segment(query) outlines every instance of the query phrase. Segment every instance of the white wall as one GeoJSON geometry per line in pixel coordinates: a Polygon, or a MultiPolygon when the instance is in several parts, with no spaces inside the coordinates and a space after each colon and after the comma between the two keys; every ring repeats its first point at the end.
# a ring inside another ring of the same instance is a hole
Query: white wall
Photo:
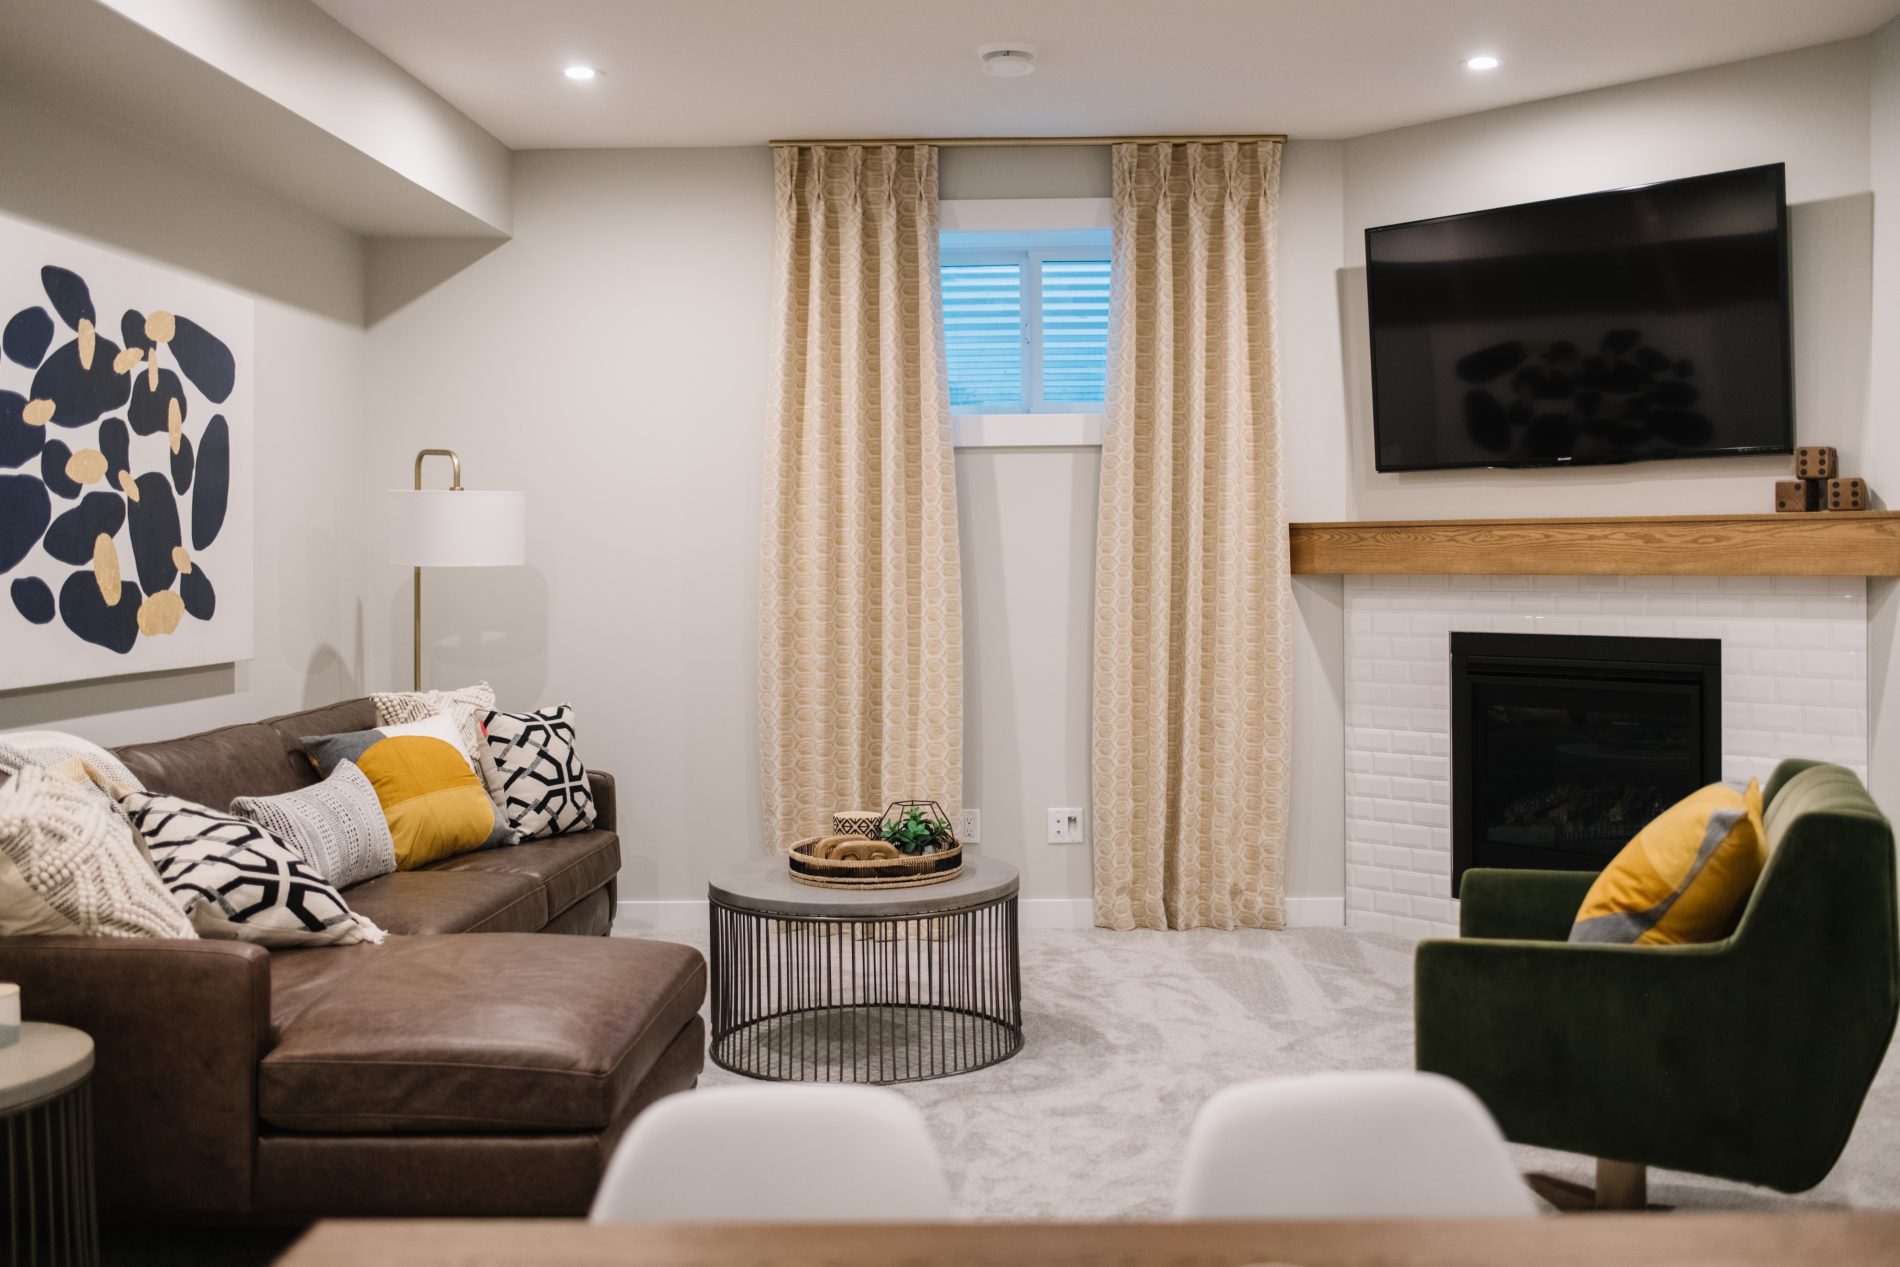
{"type": "MultiPolygon", "coordinates": [[[[624,899],[702,899],[709,870],[760,848],[756,699],[756,583],[773,228],[771,157],[763,148],[718,150],[553,151],[516,156],[513,238],[373,323],[368,377],[370,487],[407,487],[415,450],[427,446],[459,449],[468,487],[525,489],[529,497],[529,565],[509,570],[432,570],[425,580],[428,681],[444,687],[486,677],[508,707],[573,702],[584,759],[619,776],[624,899]]],[[[409,674],[409,571],[372,558],[367,582],[370,686],[406,685],[409,674]]],[[[427,276],[436,245],[379,243],[376,271],[427,276]]]]}
{"type": "MultiPolygon", "coordinates": [[[[1871,363],[1866,460],[1868,470],[1881,472],[1876,492],[1885,485],[1888,505],[1900,507],[1900,18],[1878,31],[1872,40],[1869,147],[1874,208],[1874,238],[1870,338],[1875,354],[1871,363]]],[[[1900,810],[1900,672],[1895,672],[1895,651],[1900,645],[1900,582],[1882,578],[1869,582],[1869,683],[1872,696],[1871,791],[1890,812],[1900,810]]]]}
{"type": "Polygon", "coordinates": [[[57,727],[109,743],[161,738],[330,701],[356,693],[360,652],[355,610],[361,587],[362,416],[364,366],[362,245],[353,235],[77,117],[62,104],[0,94],[0,212],[251,292],[257,300],[255,407],[257,499],[256,549],[257,657],[240,665],[114,678],[71,686],[0,693],[0,729],[57,727]]]}
{"type": "MultiPolygon", "coordinates": [[[[1801,442],[1837,445],[1846,468],[1880,486],[1883,472],[1869,466],[1871,431],[1867,402],[1872,215],[1869,178],[1868,43],[1856,40],[1357,138],[1345,143],[1344,278],[1349,428],[1331,456],[1331,479],[1345,491],[1342,518],[1375,519],[1717,512],[1772,509],[1772,480],[1787,473],[1787,458],[1724,458],[1562,471],[1471,471],[1377,474],[1373,469],[1364,305],[1363,230],[1376,225],[1777,161],[1787,162],[1792,252],[1797,434],[1801,442]]],[[[1900,467],[1889,481],[1900,491],[1900,467]]]]}

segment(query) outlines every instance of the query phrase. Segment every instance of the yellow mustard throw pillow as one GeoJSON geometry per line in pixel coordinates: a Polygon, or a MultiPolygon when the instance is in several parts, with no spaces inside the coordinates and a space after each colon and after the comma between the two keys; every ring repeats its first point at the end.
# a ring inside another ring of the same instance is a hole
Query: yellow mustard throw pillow
{"type": "Polygon", "coordinates": [[[1719,940],[1731,933],[1765,863],[1766,850],[1759,783],[1751,781],[1745,793],[1721,784],[1704,787],[1665,811],[1643,828],[1600,874],[1588,892],[1569,935],[1569,942],[1653,945],[1699,943],[1719,940]]]}
{"type": "Polygon", "coordinates": [[[440,715],[416,722],[329,736],[308,737],[302,740],[316,766],[326,779],[342,760],[353,761],[373,786],[390,829],[398,870],[414,870],[447,857],[509,842],[506,827],[464,750],[452,718],[440,715]]]}

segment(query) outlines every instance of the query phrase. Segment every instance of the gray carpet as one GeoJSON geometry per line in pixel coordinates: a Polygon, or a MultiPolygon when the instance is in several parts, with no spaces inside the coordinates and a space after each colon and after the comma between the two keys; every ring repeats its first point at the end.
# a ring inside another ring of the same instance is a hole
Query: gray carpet
{"type": "MultiPolygon", "coordinates": [[[[1225,1084],[1262,1076],[1325,1070],[1411,1067],[1411,941],[1335,928],[1285,932],[1114,933],[1103,931],[1026,931],[1023,937],[1026,1048],[1011,1061],[978,1073],[899,1088],[924,1110],[947,1165],[960,1215],[988,1220],[1153,1218],[1168,1211],[1189,1123],[1200,1102],[1225,1084]]],[[[1845,1155],[1824,1185],[1798,1197],[1672,1172],[1652,1172],[1650,1200],[1688,1208],[1765,1208],[1794,1206],[1900,1207],[1900,1058],[1891,1051],[1845,1155]]],[[[1521,1166],[1589,1183],[1592,1163],[1574,1156],[1520,1148],[1521,1166]]],[[[744,1081],[710,1065],[702,1086],[744,1081]]]]}

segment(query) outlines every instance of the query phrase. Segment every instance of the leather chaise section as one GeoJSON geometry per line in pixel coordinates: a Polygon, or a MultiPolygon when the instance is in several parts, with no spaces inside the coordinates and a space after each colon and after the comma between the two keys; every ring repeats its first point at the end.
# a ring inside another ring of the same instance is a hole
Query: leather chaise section
{"type": "Polygon", "coordinates": [[[259,1068],[258,1112],[269,1125],[284,1130],[329,1134],[567,1132],[602,1131],[620,1119],[646,1076],[682,1029],[692,1023],[705,996],[706,970],[702,957],[689,947],[657,941],[601,939],[578,948],[565,937],[494,936],[395,938],[292,1018],[259,1068]]]}

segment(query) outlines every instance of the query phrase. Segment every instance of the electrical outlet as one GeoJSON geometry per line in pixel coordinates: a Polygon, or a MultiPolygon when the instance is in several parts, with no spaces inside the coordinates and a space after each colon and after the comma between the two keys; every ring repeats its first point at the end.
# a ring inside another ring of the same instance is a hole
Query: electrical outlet
{"type": "Polygon", "coordinates": [[[960,813],[957,835],[961,843],[980,843],[980,810],[965,808],[960,813]]]}
{"type": "Polygon", "coordinates": [[[1048,844],[1085,844],[1081,808],[1050,808],[1048,812],[1048,844]]]}

